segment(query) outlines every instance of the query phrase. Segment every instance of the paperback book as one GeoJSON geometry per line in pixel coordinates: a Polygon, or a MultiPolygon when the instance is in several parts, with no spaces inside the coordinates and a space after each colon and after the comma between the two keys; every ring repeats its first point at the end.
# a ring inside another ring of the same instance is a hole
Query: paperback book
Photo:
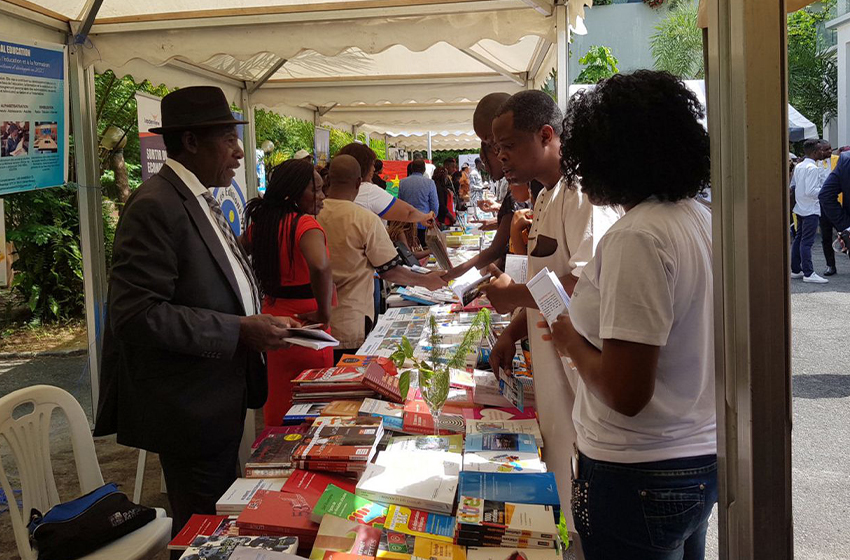
{"type": "Polygon", "coordinates": [[[307,501],[311,508],[315,507],[325,490],[331,485],[333,485],[349,492],[354,492],[356,484],[354,480],[345,476],[329,473],[317,471],[309,471],[296,469],[282,487],[282,491],[301,495],[307,501]]]}
{"type": "Polygon", "coordinates": [[[359,410],[359,415],[364,416],[372,416],[382,419],[385,430],[400,431],[403,429],[404,405],[398,403],[369,398],[363,400],[363,403],[359,410]]]}
{"type": "Polygon", "coordinates": [[[461,495],[458,502],[457,521],[457,529],[458,543],[470,546],[481,546],[492,545],[499,542],[503,544],[511,543],[518,548],[553,548],[557,546],[559,509],[546,505],[495,501],[461,495]]]}
{"type": "Polygon", "coordinates": [[[247,529],[265,532],[269,534],[299,536],[306,542],[312,541],[318,529],[318,525],[310,520],[310,505],[304,497],[298,494],[282,492],[273,492],[260,490],[256,493],[237,519],[236,525],[240,530],[247,529]]]}
{"type": "Polygon", "coordinates": [[[238,515],[248,504],[257,491],[280,491],[287,479],[281,478],[258,479],[238,478],[216,503],[216,513],[219,515],[238,515]]]}
{"type": "Polygon", "coordinates": [[[464,456],[463,471],[495,472],[500,473],[519,473],[546,472],[546,465],[540,460],[539,451],[533,436],[527,434],[505,433],[487,433],[467,436],[464,456]]]}
{"type": "Polygon", "coordinates": [[[385,357],[365,355],[361,355],[343,354],[336,365],[342,367],[368,367],[371,363],[376,363],[382,367],[386,372],[392,375],[397,375],[398,371],[394,363],[391,359],[385,357]]]}
{"type": "Polygon", "coordinates": [[[453,542],[456,522],[455,518],[448,515],[438,514],[396,505],[390,505],[387,509],[384,524],[386,530],[419,537],[424,537],[438,541],[453,542]]]}
{"type": "Polygon", "coordinates": [[[542,549],[538,550],[532,549],[502,548],[490,547],[469,547],[466,552],[467,556],[467,560],[564,560],[560,551],[556,549],[542,549]]]}
{"type": "Polygon", "coordinates": [[[246,473],[246,478],[263,478],[262,473],[268,474],[273,468],[280,471],[278,477],[289,476],[292,466],[292,452],[303,442],[304,434],[298,433],[291,433],[287,434],[269,434],[252,452],[245,465],[246,473]]]}
{"type": "Polygon", "coordinates": [[[187,523],[173,539],[167,544],[167,549],[172,550],[184,550],[191,545],[199,537],[204,537],[211,540],[228,536],[230,528],[234,524],[236,516],[217,515],[209,515],[193,514],[187,523]]]}
{"type": "Polygon", "coordinates": [[[536,419],[519,420],[485,420],[466,420],[466,432],[467,436],[480,434],[495,433],[508,433],[527,434],[534,437],[538,447],[543,447],[543,440],[538,423],[536,419]]]}
{"type": "Polygon", "coordinates": [[[245,548],[291,554],[295,554],[299,544],[298,538],[290,536],[238,536],[206,537],[200,536],[182,553],[180,560],[195,560],[201,558],[208,560],[229,560],[238,548],[245,548]]]}
{"type": "Polygon", "coordinates": [[[407,436],[395,436],[391,438],[386,449],[387,452],[402,452],[411,451],[463,453],[463,436],[459,434],[440,436],[429,435],[407,436]]]}
{"type": "Polygon", "coordinates": [[[334,558],[346,558],[350,560],[352,556],[359,558],[376,558],[382,536],[381,529],[327,514],[322,520],[310,554],[310,560],[330,560],[334,558]],[[333,553],[343,553],[350,556],[334,556],[333,553]]]}
{"type": "Polygon", "coordinates": [[[320,522],[326,514],[354,521],[379,528],[384,528],[387,515],[387,507],[370,501],[333,485],[329,485],[313,509],[311,519],[316,522],[320,522]]]}
{"type": "Polygon", "coordinates": [[[363,400],[334,400],[327,404],[323,409],[320,416],[328,416],[353,417],[357,416],[360,408],[362,406],[363,400]]]}

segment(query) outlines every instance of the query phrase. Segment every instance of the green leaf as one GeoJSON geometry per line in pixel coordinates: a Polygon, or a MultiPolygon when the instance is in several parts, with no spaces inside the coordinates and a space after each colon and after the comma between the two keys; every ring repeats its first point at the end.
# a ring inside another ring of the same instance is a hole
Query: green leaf
{"type": "Polygon", "coordinates": [[[399,379],[399,390],[401,394],[402,401],[406,401],[410,387],[410,382],[411,370],[406,370],[400,374],[399,379]]]}
{"type": "Polygon", "coordinates": [[[409,340],[406,336],[402,336],[401,348],[407,358],[413,358],[414,354],[414,350],[409,340]]]}
{"type": "Polygon", "coordinates": [[[397,367],[402,367],[406,360],[406,357],[402,349],[399,349],[391,354],[390,358],[397,367]]]}

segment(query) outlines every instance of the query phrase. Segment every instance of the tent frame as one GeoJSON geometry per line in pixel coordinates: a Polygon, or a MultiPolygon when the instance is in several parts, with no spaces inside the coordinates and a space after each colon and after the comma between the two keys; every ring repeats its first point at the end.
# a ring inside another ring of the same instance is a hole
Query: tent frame
{"type": "MultiPolygon", "coordinates": [[[[710,0],[707,4],[709,26],[706,34],[707,90],[712,159],[715,310],[720,500],[720,553],[723,560],[793,559],[791,484],[790,294],[788,277],[787,232],[787,119],[785,1],[772,3],[761,0],[710,0]]],[[[79,50],[71,45],[69,83],[72,99],[72,120],[77,147],[74,157],[80,183],[81,242],[84,260],[87,320],[93,397],[97,402],[101,323],[106,291],[95,132],[93,68],[83,68],[79,50]]],[[[355,9],[221,16],[221,12],[185,19],[146,21],[132,18],[94,21],[92,33],[113,33],[141,29],[181,29],[200,26],[233,25],[317,19],[353,19],[412,15],[446,14],[446,10],[512,9],[512,0],[492,0],[449,3],[396,0],[377,8],[361,3],[355,9]]],[[[23,0],[1,0],[0,12],[27,23],[72,34],[68,20],[23,0]]],[[[561,2],[554,6],[559,77],[567,77],[568,8],[561,2]]],[[[251,121],[253,113],[248,83],[242,83],[241,105],[251,121]]],[[[253,128],[250,122],[246,130],[246,153],[253,154],[253,128]]],[[[558,83],[560,105],[566,103],[566,78],[558,83]]],[[[545,0],[527,0],[536,6],[549,5],[545,0]]],[[[207,75],[207,79],[225,81],[219,76],[207,75]]]]}

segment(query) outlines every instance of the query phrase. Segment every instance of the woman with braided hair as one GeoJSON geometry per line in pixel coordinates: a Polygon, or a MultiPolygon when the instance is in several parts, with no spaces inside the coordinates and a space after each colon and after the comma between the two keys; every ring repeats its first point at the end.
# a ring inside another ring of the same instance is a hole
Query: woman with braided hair
{"type": "MultiPolygon", "coordinates": [[[[264,293],[263,313],[296,318],[305,324],[322,324],[326,332],[335,295],[327,245],[324,231],[315,218],[322,208],[324,198],[322,178],[309,161],[289,160],[273,168],[264,197],[251,200],[246,209],[247,236],[246,243],[256,275],[264,293]]],[[[329,367],[333,365],[332,349],[315,350],[294,346],[286,349],[267,353],[269,394],[264,410],[265,424],[269,426],[279,425],[291,404],[291,380],[305,369],[329,367]]]]}

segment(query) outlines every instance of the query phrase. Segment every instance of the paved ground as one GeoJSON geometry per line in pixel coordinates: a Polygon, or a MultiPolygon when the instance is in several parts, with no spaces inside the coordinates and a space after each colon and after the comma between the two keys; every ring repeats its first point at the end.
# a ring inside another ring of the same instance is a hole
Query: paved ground
{"type": "MultiPolygon", "coordinates": [[[[807,560],[844,560],[848,558],[847,545],[850,540],[850,491],[846,488],[850,475],[850,369],[850,355],[844,347],[850,309],[850,260],[843,255],[838,258],[839,275],[831,277],[829,285],[804,284],[801,280],[792,280],[794,432],[793,439],[795,541],[796,557],[807,560]]],[[[85,409],[90,410],[90,392],[84,358],[46,358],[0,362],[0,395],[37,383],[48,383],[63,387],[79,399],[85,409]]],[[[105,480],[119,481],[127,494],[132,494],[137,452],[117,445],[111,438],[100,438],[95,442],[105,480]]],[[[159,493],[158,461],[155,456],[148,459],[143,503],[167,508],[165,497],[159,493]]],[[[11,534],[8,513],[0,513],[0,558],[18,559],[11,534]]],[[[70,451],[66,442],[57,438],[58,457],[53,466],[58,478],[64,472],[73,472],[70,451]]],[[[717,559],[716,515],[709,533],[707,559],[717,559]]],[[[815,268],[820,273],[825,266],[819,245],[815,249],[815,268]]],[[[71,498],[75,484],[64,484],[61,492],[71,498]]]]}

